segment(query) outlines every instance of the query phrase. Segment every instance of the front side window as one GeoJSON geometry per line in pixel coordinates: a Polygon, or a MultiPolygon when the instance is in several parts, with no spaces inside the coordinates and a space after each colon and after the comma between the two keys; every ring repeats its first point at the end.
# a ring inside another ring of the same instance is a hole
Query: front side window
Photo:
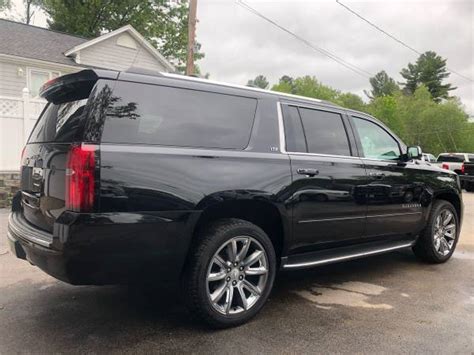
{"type": "Polygon", "coordinates": [[[353,117],[355,128],[359,136],[362,147],[364,157],[372,159],[391,160],[397,160],[400,156],[400,149],[397,142],[388,132],[378,125],[368,120],[356,117],[353,117]]]}
{"type": "Polygon", "coordinates": [[[114,90],[111,99],[112,104],[107,113],[101,142],[114,143],[127,143],[172,146],[234,149],[244,149],[248,144],[257,106],[257,100],[252,98],[172,87],[133,83],[120,82],[114,90]]]}
{"type": "Polygon", "coordinates": [[[337,113],[317,110],[298,107],[305,134],[308,152],[311,153],[347,156],[351,155],[348,139],[341,115],[337,113]]]}

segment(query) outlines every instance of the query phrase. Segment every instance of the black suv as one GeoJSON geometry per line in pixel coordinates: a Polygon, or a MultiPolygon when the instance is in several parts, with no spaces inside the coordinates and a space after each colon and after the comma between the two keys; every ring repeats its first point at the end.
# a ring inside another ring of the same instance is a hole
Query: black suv
{"type": "Polygon", "coordinates": [[[390,130],[373,117],[318,100],[174,75],[133,70],[126,72],[86,70],[52,80],[43,86],[42,95],[49,102],[33,130],[21,157],[21,189],[14,199],[8,230],[8,238],[13,252],[57,278],[72,284],[104,284],[117,283],[140,277],[156,280],[182,280],[183,294],[194,312],[216,328],[242,324],[259,312],[268,297],[278,269],[301,269],[411,247],[420,258],[433,263],[443,263],[453,254],[459,235],[463,207],[459,178],[455,173],[417,162],[421,152],[418,147],[407,148],[390,130]]]}

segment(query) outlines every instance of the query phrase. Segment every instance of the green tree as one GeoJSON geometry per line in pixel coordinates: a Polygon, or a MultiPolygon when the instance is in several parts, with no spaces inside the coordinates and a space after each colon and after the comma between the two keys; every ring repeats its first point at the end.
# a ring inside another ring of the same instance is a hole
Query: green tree
{"type": "Polygon", "coordinates": [[[434,102],[427,87],[422,85],[415,90],[414,94],[409,96],[400,94],[375,98],[367,107],[368,112],[385,123],[390,128],[408,145],[420,145],[424,151],[432,153],[436,155],[444,151],[471,151],[474,147],[474,141],[472,137],[474,133],[467,120],[467,116],[459,100],[452,99],[439,103],[434,102]]]}
{"type": "Polygon", "coordinates": [[[281,92],[294,94],[295,89],[294,84],[294,80],[291,76],[283,75],[279,80],[278,84],[273,85],[271,89],[272,90],[281,92]]]}
{"type": "Polygon", "coordinates": [[[427,51],[419,56],[415,64],[409,63],[407,67],[402,69],[401,73],[400,73],[405,80],[403,91],[407,94],[413,94],[420,85],[424,84],[430,93],[432,98],[435,102],[439,102],[443,99],[449,99],[449,91],[456,89],[449,84],[443,84],[443,80],[447,78],[451,74],[447,71],[446,64],[446,60],[432,51],[427,51]]]}
{"type": "Polygon", "coordinates": [[[247,85],[248,86],[253,87],[257,87],[262,89],[266,89],[269,87],[269,83],[267,79],[264,75],[259,75],[254,78],[256,79],[248,80],[247,85]]]}
{"type": "Polygon", "coordinates": [[[377,97],[392,95],[400,89],[394,79],[389,76],[383,69],[382,71],[378,72],[375,76],[370,78],[369,81],[372,87],[372,88],[369,94],[366,90],[365,93],[371,100],[377,97]]]}
{"type": "Polygon", "coordinates": [[[360,96],[357,95],[352,93],[339,93],[336,98],[335,103],[336,103],[346,108],[355,110],[360,111],[366,111],[366,105],[360,96]]]}
{"type": "MultiPolygon", "coordinates": [[[[127,24],[131,25],[139,32],[166,57],[176,65],[179,70],[183,71],[186,60],[187,47],[188,13],[188,1],[140,0],[89,0],[85,1],[55,0],[40,0],[40,6],[48,16],[48,25],[50,29],[90,38],[96,37],[104,33],[112,31],[127,24]]],[[[200,44],[195,54],[195,60],[202,58],[203,54],[199,52],[200,44]]]]}

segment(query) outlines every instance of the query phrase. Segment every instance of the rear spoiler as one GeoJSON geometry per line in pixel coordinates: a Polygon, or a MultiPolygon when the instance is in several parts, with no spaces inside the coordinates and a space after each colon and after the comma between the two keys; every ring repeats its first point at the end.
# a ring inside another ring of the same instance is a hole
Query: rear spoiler
{"type": "Polygon", "coordinates": [[[76,96],[83,91],[86,98],[99,78],[114,80],[118,78],[119,71],[103,70],[87,69],[76,73],[66,75],[50,80],[43,85],[40,90],[40,96],[51,102],[55,103],[55,104],[67,101],[69,100],[70,96],[76,96]]]}

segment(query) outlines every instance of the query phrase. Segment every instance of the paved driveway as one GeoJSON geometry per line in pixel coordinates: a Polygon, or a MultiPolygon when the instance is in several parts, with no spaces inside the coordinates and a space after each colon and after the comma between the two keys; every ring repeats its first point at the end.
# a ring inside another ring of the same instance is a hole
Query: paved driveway
{"type": "Polygon", "coordinates": [[[464,195],[466,209],[464,226],[460,242],[453,258],[445,265],[427,265],[416,260],[409,250],[306,271],[281,274],[270,300],[260,315],[252,322],[239,328],[221,331],[209,331],[193,321],[182,305],[175,301],[176,295],[173,290],[144,291],[133,287],[111,287],[71,286],[55,280],[24,261],[15,259],[7,253],[5,241],[6,210],[0,212],[0,353],[28,352],[39,353],[64,352],[116,352],[266,353],[365,352],[378,353],[403,352],[472,353],[474,348],[474,193],[464,195]]]}

